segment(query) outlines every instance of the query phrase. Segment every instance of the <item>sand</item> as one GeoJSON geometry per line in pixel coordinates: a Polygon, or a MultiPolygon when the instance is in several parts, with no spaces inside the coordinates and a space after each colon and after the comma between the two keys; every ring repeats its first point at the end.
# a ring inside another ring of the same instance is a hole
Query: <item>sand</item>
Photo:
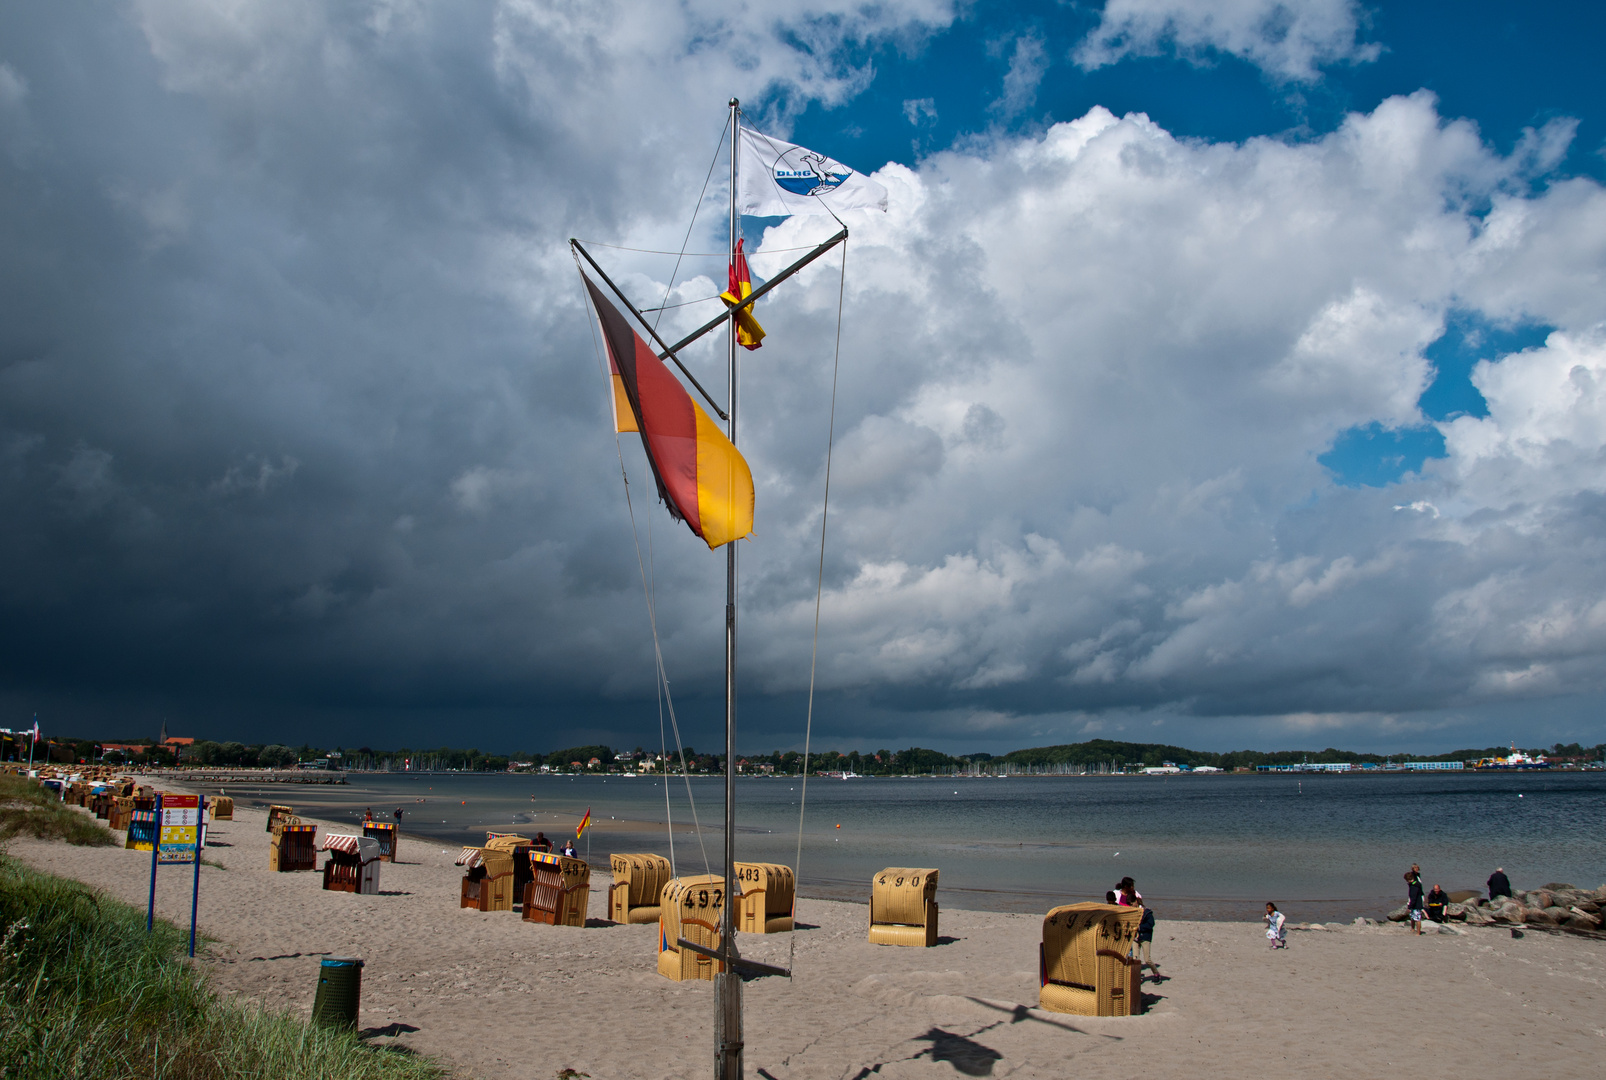
{"type": "MultiPolygon", "coordinates": [[[[794,979],[762,978],[745,984],[746,1075],[779,1080],[981,1076],[1371,1077],[1408,1072],[1483,1074],[1493,1066],[1537,1068],[1548,1078],[1598,1076],[1606,1038],[1606,942],[1531,932],[1518,941],[1503,927],[1416,938],[1394,926],[1292,932],[1287,950],[1269,951],[1258,923],[1167,922],[1161,897],[1150,898],[1161,915],[1152,951],[1163,977],[1145,982],[1149,1011],[1135,1018],[1080,1018],[1037,1010],[1039,916],[943,910],[940,946],[928,950],[869,945],[864,904],[799,900],[794,979]]],[[[323,892],[319,873],[269,873],[265,812],[242,806],[212,829],[200,886],[200,929],[209,939],[200,962],[221,992],[268,1007],[309,1014],[321,955],[364,957],[360,1028],[375,1044],[395,1044],[432,1056],[463,1078],[550,1078],[566,1066],[600,1079],[710,1076],[712,1070],[712,983],[671,983],[655,973],[656,925],[556,927],[525,923],[515,914],[460,910],[456,851],[403,834],[400,863],[383,865],[379,896],[323,892]]],[[[16,839],[9,852],[34,867],[84,881],[142,907],[149,891],[149,853],[16,839]]],[[[158,877],[158,914],[187,926],[192,867],[168,867],[158,877]]],[[[740,936],[745,956],[786,964],[789,936],[740,936]]],[[[605,869],[592,875],[591,917],[605,923],[605,869]]]]}

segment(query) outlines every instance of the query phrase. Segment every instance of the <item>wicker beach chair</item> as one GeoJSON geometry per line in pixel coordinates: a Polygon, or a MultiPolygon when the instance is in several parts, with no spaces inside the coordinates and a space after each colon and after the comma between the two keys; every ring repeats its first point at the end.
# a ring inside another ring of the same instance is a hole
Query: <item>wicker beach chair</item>
{"type": "Polygon", "coordinates": [[[735,899],[737,929],[744,932],[764,934],[785,932],[793,929],[795,893],[795,876],[791,867],[779,864],[737,862],[734,867],[741,892],[735,899]]]}
{"type": "Polygon", "coordinates": [[[614,854],[609,858],[613,881],[609,889],[608,918],[615,923],[651,923],[659,920],[661,895],[665,884],[673,877],[669,859],[653,854],[614,854]]]}
{"type": "Polygon", "coordinates": [[[671,879],[663,888],[659,924],[659,952],[657,967],[659,974],[674,981],[699,980],[713,981],[715,975],[723,971],[723,963],[703,954],[679,945],[681,937],[710,949],[718,949],[725,890],[723,877],[715,875],[698,875],[685,878],[671,879]]]}
{"type": "Polygon", "coordinates": [[[380,854],[378,842],[369,837],[343,834],[333,834],[324,836],[321,848],[329,854],[323,869],[323,888],[327,891],[343,891],[361,894],[377,894],[379,890],[380,854]]]}
{"type": "Polygon", "coordinates": [[[513,910],[513,884],[514,869],[512,857],[505,852],[487,848],[464,847],[455,863],[466,868],[460,891],[460,908],[471,908],[484,912],[513,910]]]}
{"type": "Polygon", "coordinates": [[[278,872],[311,871],[316,869],[316,852],[315,841],[317,825],[302,825],[293,815],[281,821],[270,842],[270,870],[278,872]]]}
{"type": "Polygon", "coordinates": [[[234,801],[232,797],[222,796],[217,796],[208,800],[212,821],[233,820],[234,806],[234,801]]]}
{"type": "Polygon", "coordinates": [[[869,913],[869,941],[875,944],[929,947],[936,946],[938,934],[938,905],[935,899],[939,870],[928,868],[886,868],[872,879],[872,894],[869,913]]]}
{"type": "Polygon", "coordinates": [[[589,903],[590,866],[582,860],[526,848],[525,861],[530,871],[530,878],[524,886],[522,894],[522,918],[526,921],[555,925],[584,927],[589,903]]]}
{"type": "Polygon", "coordinates": [[[270,806],[265,831],[270,832],[275,832],[275,826],[283,820],[293,816],[293,807],[275,804],[270,806]]]}
{"type": "Polygon", "coordinates": [[[381,862],[396,862],[396,848],[399,830],[397,823],[368,821],[362,824],[362,835],[375,840],[379,846],[381,862]]]}
{"type": "Polygon", "coordinates": [[[1130,955],[1143,909],[1095,903],[1080,903],[1053,908],[1045,917],[1040,952],[1040,1005],[1044,1010],[1085,1016],[1130,1016],[1142,1012],[1142,996],[1139,988],[1140,968],[1137,960],[1130,955]]]}

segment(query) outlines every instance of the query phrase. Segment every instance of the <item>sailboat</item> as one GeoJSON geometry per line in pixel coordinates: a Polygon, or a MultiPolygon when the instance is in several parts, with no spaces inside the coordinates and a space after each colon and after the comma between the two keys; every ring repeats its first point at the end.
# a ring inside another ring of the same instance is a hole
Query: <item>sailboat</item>
{"type": "MultiPolygon", "coordinates": [[[[729,100],[730,164],[729,261],[731,289],[722,295],[727,309],[673,344],[667,343],[579,240],[571,239],[571,249],[591,270],[579,269],[607,351],[616,432],[638,432],[662,503],[713,550],[726,547],[725,657],[725,796],[723,878],[728,888],[737,887],[735,836],[737,656],[737,564],[735,542],[752,533],[755,494],[750,469],[738,450],[738,370],[741,351],[759,348],[765,333],[752,314],[754,303],[848,238],[846,225],[756,289],[751,288],[741,237],[741,215],[770,216],[829,213],[841,225],[837,211],[886,207],[886,189],[832,158],[744,127],[738,98],[729,100]],[[723,324],[728,333],[726,405],[723,409],[681,361],[679,353],[723,324]],[[723,433],[664,364],[669,360],[727,427],[723,433]],[[630,313],[627,321],[591,275],[630,313]],[[644,330],[658,348],[650,346],[635,327],[644,330]]],[[[678,946],[716,959],[715,1080],[740,1080],[743,1074],[742,975],[790,975],[790,970],[741,958],[735,940],[735,903],[722,902],[718,946],[712,949],[681,937],[678,946]]]]}

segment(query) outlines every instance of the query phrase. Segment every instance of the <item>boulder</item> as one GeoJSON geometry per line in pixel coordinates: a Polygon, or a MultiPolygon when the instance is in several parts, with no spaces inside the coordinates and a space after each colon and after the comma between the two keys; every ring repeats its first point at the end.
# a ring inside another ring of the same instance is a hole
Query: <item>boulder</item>
{"type": "Polygon", "coordinates": [[[1561,924],[1569,929],[1592,931],[1600,930],[1600,920],[1590,916],[1575,913],[1568,916],[1561,924]]]}
{"type": "Polygon", "coordinates": [[[1581,900],[1572,905],[1574,907],[1588,914],[1599,914],[1601,909],[1601,905],[1592,900],[1581,900]]]}
{"type": "Polygon", "coordinates": [[[1467,906],[1461,903],[1452,903],[1445,906],[1445,917],[1450,920],[1458,921],[1463,920],[1467,917],[1467,906]]]}
{"type": "Polygon", "coordinates": [[[1542,926],[1555,924],[1556,920],[1547,910],[1538,908],[1522,908],[1521,913],[1521,921],[1534,925],[1542,926]]]}
{"type": "Polygon", "coordinates": [[[1576,906],[1569,909],[1571,916],[1568,924],[1572,926],[1572,920],[1582,920],[1588,923],[1588,927],[1574,927],[1579,928],[1597,929],[1602,925],[1602,920],[1598,915],[1584,910],[1580,907],[1576,906]]]}
{"type": "Polygon", "coordinates": [[[1498,905],[1491,908],[1488,913],[1492,921],[1507,924],[1521,924],[1524,920],[1524,909],[1518,904],[1513,902],[1498,905]]]}
{"type": "Polygon", "coordinates": [[[1603,884],[1592,893],[1593,897],[1596,902],[1601,902],[1606,903],[1606,884],[1603,884]]]}
{"type": "Polygon", "coordinates": [[[1392,922],[1403,922],[1407,920],[1409,916],[1409,911],[1407,906],[1401,906],[1389,912],[1386,918],[1392,922]]]}
{"type": "Polygon", "coordinates": [[[1560,905],[1554,905],[1544,910],[1545,914],[1558,924],[1563,923],[1572,914],[1568,908],[1560,905]]]}
{"type": "Polygon", "coordinates": [[[1549,891],[1542,889],[1535,889],[1519,893],[1517,898],[1524,907],[1542,909],[1552,906],[1553,901],[1549,891]]]}
{"type": "Polygon", "coordinates": [[[1571,884],[1557,883],[1549,883],[1540,887],[1544,890],[1552,892],[1565,891],[1577,891],[1577,886],[1571,884]]]}
{"type": "Polygon", "coordinates": [[[1473,909],[1468,911],[1465,920],[1466,925],[1471,926],[1486,926],[1494,924],[1496,918],[1482,910],[1473,909]]]}

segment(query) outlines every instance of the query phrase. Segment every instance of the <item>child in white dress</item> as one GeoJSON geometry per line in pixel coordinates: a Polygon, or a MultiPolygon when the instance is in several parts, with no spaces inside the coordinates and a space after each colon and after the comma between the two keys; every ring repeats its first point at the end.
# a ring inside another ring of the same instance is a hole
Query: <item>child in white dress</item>
{"type": "Polygon", "coordinates": [[[1286,940],[1285,916],[1276,907],[1274,903],[1267,902],[1266,907],[1266,914],[1265,918],[1267,925],[1266,935],[1271,948],[1286,948],[1286,940]]]}

